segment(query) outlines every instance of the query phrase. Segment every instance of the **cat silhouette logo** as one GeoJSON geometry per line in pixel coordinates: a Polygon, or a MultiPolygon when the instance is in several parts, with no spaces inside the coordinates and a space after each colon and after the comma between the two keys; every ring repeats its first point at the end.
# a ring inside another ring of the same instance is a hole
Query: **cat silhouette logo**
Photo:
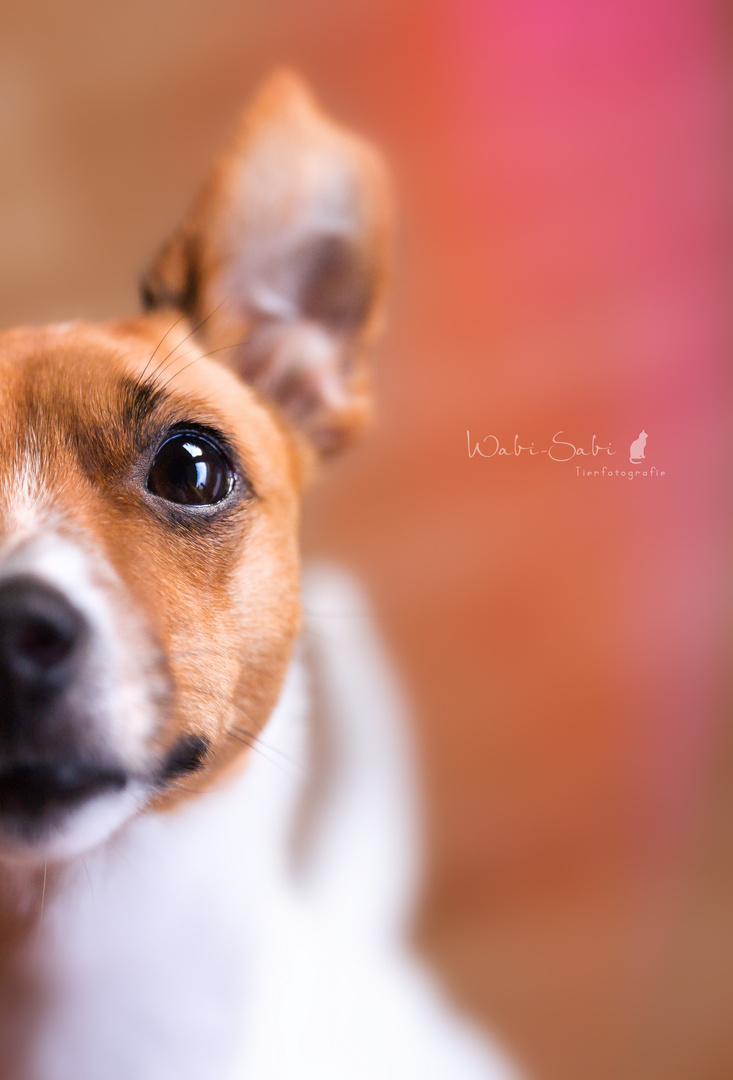
{"type": "Polygon", "coordinates": [[[630,462],[633,464],[639,464],[645,457],[644,451],[648,436],[646,432],[642,430],[638,438],[633,441],[630,447],[630,462]]]}

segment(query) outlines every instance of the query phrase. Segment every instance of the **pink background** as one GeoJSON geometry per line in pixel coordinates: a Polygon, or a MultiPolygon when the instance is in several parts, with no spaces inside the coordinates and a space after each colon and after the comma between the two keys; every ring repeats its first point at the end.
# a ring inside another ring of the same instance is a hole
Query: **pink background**
{"type": "Polygon", "coordinates": [[[463,1002],[492,1024],[538,1076],[567,1080],[714,1078],[733,1075],[730,1002],[733,991],[733,791],[723,582],[727,580],[728,330],[730,251],[727,143],[731,26],[710,0],[513,0],[331,0],[80,2],[62,5],[5,3],[0,19],[0,318],[3,324],[77,316],[109,317],[134,309],[137,274],[186,206],[242,103],[268,68],[285,60],[303,70],[330,109],[380,142],[393,167],[402,224],[391,327],[380,357],[378,424],[360,447],[330,470],[311,499],[305,527],[306,548],[350,562],[367,581],[413,699],[428,801],[430,872],[418,937],[463,1002]],[[628,446],[643,428],[649,433],[645,462],[667,473],[659,478],[576,477],[574,465],[523,456],[468,460],[465,432],[546,447],[557,430],[577,445],[614,444],[613,468],[628,466],[628,446]]]}

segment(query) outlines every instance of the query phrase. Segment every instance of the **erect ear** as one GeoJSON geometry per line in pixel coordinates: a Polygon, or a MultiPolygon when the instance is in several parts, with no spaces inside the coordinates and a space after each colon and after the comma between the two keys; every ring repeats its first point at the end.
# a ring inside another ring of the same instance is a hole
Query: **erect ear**
{"type": "Polygon", "coordinates": [[[220,357],[262,393],[279,404],[324,453],[340,448],[360,429],[369,412],[370,352],[383,312],[390,239],[389,197],[381,159],[370,146],[326,117],[298,77],[281,71],[268,80],[246,112],[229,150],[220,158],[187,219],[160,252],[142,284],[145,307],[175,306],[188,316],[206,350],[221,350],[220,357]]]}

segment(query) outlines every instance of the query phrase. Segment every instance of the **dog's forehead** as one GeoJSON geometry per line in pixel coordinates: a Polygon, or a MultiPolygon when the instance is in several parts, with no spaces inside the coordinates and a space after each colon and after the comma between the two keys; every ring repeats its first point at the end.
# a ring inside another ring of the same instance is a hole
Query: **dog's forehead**
{"type": "Polygon", "coordinates": [[[108,445],[111,466],[116,447],[130,435],[135,421],[155,403],[168,405],[168,414],[178,421],[191,419],[223,428],[228,436],[249,449],[254,469],[262,458],[269,472],[275,471],[293,455],[287,433],[268,407],[230,371],[207,358],[183,328],[165,340],[171,324],[142,321],[101,326],[77,323],[2,332],[0,338],[0,473],[34,460],[35,466],[50,470],[56,460],[74,451],[88,451],[91,443],[108,445]]]}
{"type": "Polygon", "coordinates": [[[37,504],[62,482],[58,469],[60,457],[69,456],[72,435],[81,423],[85,400],[90,421],[93,413],[108,410],[113,398],[113,387],[119,379],[112,350],[82,331],[70,332],[70,326],[12,329],[0,334],[0,513],[3,519],[20,514],[33,503],[37,504]]]}
{"type": "Polygon", "coordinates": [[[108,327],[76,323],[7,331],[0,335],[0,424],[25,427],[42,419],[44,428],[50,432],[70,422],[77,412],[85,427],[105,419],[128,404],[130,382],[154,381],[162,388],[166,383],[182,398],[195,391],[214,403],[217,398],[217,380],[211,378],[211,367],[191,340],[180,335],[162,348],[155,338],[142,322],[129,324],[129,331],[118,327],[125,324],[112,324],[108,327]],[[194,362],[209,367],[206,380],[188,377],[183,369],[194,362]]]}
{"type": "Polygon", "coordinates": [[[58,326],[7,331],[0,335],[0,439],[4,444],[7,459],[9,450],[43,449],[44,457],[64,448],[75,427],[100,425],[121,409],[123,401],[121,391],[126,379],[133,379],[144,354],[143,342],[115,340],[112,336],[89,327],[69,324],[58,326]]]}

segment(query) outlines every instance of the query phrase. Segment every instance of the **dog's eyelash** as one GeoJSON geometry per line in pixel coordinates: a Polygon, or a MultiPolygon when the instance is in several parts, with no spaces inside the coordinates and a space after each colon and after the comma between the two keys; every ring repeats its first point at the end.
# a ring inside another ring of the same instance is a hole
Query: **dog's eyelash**
{"type": "MultiPolygon", "coordinates": [[[[223,300],[202,320],[179,342],[174,347],[163,359],[156,367],[151,374],[150,378],[154,381],[164,368],[163,366],[178,348],[194,336],[219,309],[226,300],[223,300]]],[[[164,334],[148,361],[140,378],[142,380],[148,367],[164,340],[180,322],[187,318],[185,311],[172,325],[164,334]]]]}
{"type": "MultiPolygon", "coordinates": [[[[162,393],[173,380],[198,361],[205,358],[226,350],[240,347],[248,343],[249,337],[233,343],[215,348],[197,356],[171,375],[162,385],[156,381],[180,359],[185,361],[185,357],[173,355],[206,324],[226,302],[225,298],[180,341],[162,359],[146,379],[162,393]]],[[[150,365],[162,343],[177,325],[186,318],[185,314],[177,319],[166,331],[154,349],[137,381],[137,387],[141,386],[146,377],[150,365]]]]}
{"type": "Polygon", "coordinates": [[[138,388],[143,382],[148,369],[163,342],[170,332],[186,318],[185,312],[177,318],[173,323],[165,332],[161,338],[150,356],[136,382],[138,388]]]}
{"type": "Polygon", "coordinates": [[[222,301],[219,305],[202,320],[179,342],[174,347],[163,359],[153,372],[153,378],[156,379],[161,375],[179,359],[182,357],[173,356],[184,344],[192,338],[219,309],[225,301],[222,301]]]}
{"type": "MultiPolygon", "coordinates": [[[[159,388],[161,392],[166,390],[173,380],[178,377],[186,370],[201,360],[226,350],[238,348],[246,344],[250,338],[246,338],[239,341],[218,347],[201,354],[195,357],[178,370],[173,373],[159,388]]],[[[164,368],[159,372],[157,371],[153,373],[153,381],[160,374],[168,368],[164,368]]],[[[174,359],[168,367],[172,366],[176,359],[185,359],[185,357],[179,357],[174,359]]]]}

